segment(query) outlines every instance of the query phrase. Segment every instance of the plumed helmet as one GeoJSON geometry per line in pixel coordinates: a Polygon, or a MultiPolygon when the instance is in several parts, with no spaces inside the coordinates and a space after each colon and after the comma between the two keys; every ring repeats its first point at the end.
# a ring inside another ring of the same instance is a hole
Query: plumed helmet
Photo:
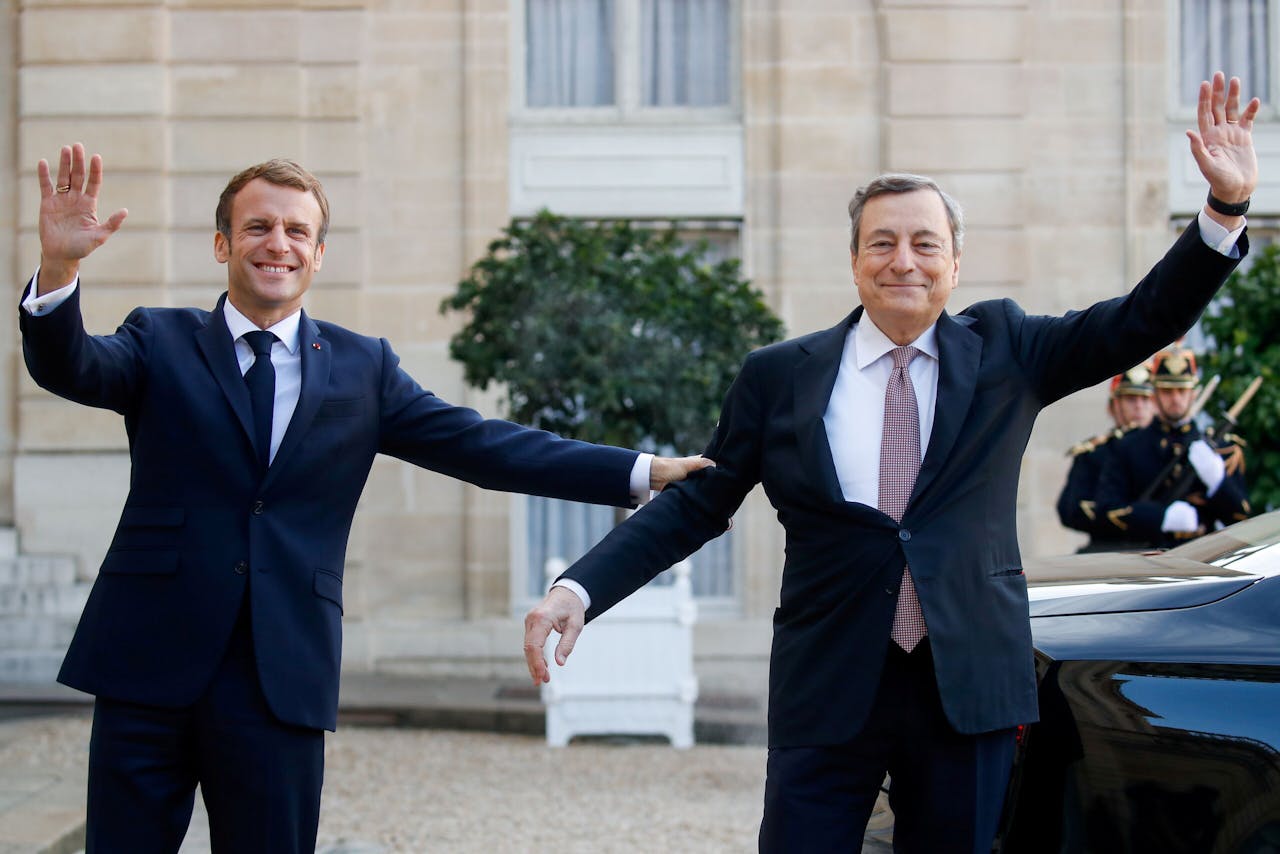
{"type": "Polygon", "coordinates": [[[1153,358],[1153,385],[1158,388],[1194,388],[1198,383],[1199,378],[1196,357],[1193,351],[1188,348],[1175,344],[1157,353],[1153,358]]]}
{"type": "Polygon", "coordinates": [[[1111,380],[1110,389],[1111,398],[1125,395],[1140,396],[1151,396],[1153,392],[1152,379],[1152,365],[1149,359],[1116,376],[1111,380]]]}

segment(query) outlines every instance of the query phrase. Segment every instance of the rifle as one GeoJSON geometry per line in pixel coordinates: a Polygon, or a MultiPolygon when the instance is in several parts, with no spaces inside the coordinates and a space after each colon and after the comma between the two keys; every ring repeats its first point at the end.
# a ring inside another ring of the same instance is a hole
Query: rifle
{"type": "MultiPolygon", "coordinates": [[[[1254,378],[1234,404],[1223,415],[1223,419],[1232,427],[1238,426],[1237,418],[1260,388],[1263,378],[1259,375],[1254,378]]],[[[1188,493],[1197,478],[1194,467],[1189,465],[1178,480],[1162,497],[1162,503],[1168,504],[1181,499],[1188,493]]],[[[1152,494],[1171,473],[1174,467],[1182,458],[1181,454],[1177,454],[1147,489],[1152,494]]],[[[1212,425],[1205,430],[1205,435],[1211,438],[1215,433],[1212,425]]],[[[1207,396],[1202,394],[1197,402],[1207,401],[1207,396]]],[[[1212,383],[1215,388],[1219,378],[1215,376],[1212,383]]],[[[1147,498],[1152,497],[1147,493],[1147,498]]]]}

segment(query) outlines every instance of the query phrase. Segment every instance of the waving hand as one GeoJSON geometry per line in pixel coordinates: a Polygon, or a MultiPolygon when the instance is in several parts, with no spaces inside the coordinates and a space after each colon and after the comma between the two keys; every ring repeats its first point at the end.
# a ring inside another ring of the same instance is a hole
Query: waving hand
{"type": "Polygon", "coordinates": [[[37,168],[41,197],[39,220],[39,235],[41,243],[41,268],[37,291],[44,293],[70,283],[78,272],[79,262],[104,243],[121,226],[127,215],[127,209],[118,210],[104,222],[99,221],[97,214],[97,200],[102,182],[102,157],[96,153],[86,162],[85,147],[77,143],[61,149],[55,184],[48,162],[42,159],[37,168]]]}
{"type": "MultiPolygon", "coordinates": [[[[1252,137],[1254,120],[1261,103],[1255,96],[1242,110],[1240,106],[1240,80],[1234,77],[1227,83],[1223,72],[1216,72],[1211,82],[1205,81],[1200,84],[1197,114],[1198,130],[1187,130],[1191,153],[1209,184],[1212,196],[1230,205],[1247,200],[1253,192],[1258,182],[1258,165],[1252,137]]],[[[1229,228],[1235,228],[1239,222],[1225,223],[1223,215],[1210,210],[1209,214],[1229,228]]]]}

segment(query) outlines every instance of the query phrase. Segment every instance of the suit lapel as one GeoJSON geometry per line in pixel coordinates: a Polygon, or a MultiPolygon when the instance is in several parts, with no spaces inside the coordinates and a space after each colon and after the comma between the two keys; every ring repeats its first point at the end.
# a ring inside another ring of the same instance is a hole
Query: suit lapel
{"type": "Polygon", "coordinates": [[[981,337],[966,327],[973,322],[967,317],[953,318],[945,311],[939,318],[937,325],[937,339],[939,350],[939,378],[931,437],[912,494],[911,503],[915,501],[938,475],[958,437],[972,400],[977,381],[982,345],[981,337]]]}
{"type": "Polygon", "coordinates": [[[807,340],[802,346],[808,354],[796,367],[794,379],[794,421],[800,453],[804,465],[823,496],[833,502],[844,503],[825,427],[824,417],[837,376],[848,330],[861,311],[859,307],[838,325],[807,340]]]}
{"type": "Polygon", "coordinates": [[[218,383],[240,423],[251,446],[253,442],[253,430],[252,409],[247,386],[240,371],[233,340],[225,320],[224,305],[226,297],[225,292],[219,299],[205,326],[196,332],[195,339],[208,367],[218,383]]]}
{"type": "Polygon", "coordinates": [[[330,375],[331,357],[329,342],[321,338],[318,325],[303,310],[299,324],[299,349],[301,361],[301,387],[299,400],[277,453],[268,470],[264,486],[268,485],[289,455],[295,451],[312,422],[324,398],[330,375]]]}

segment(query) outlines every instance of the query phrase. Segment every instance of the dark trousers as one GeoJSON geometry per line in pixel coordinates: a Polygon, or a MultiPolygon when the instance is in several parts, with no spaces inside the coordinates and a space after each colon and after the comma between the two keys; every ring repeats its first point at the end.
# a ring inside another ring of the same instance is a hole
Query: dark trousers
{"type": "Polygon", "coordinates": [[[293,727],[277,721],[270,711],[261,690],[254,660],[246,601],[227,652],[205,694],[191,708],[165,709],[99,698],[95,705],[89,756],[86,854],[169,854],[178,850],[190,822],[198,782],[209,815],[212,849],[216,854],[298,854],[315,850],[323,769],[323,731],[293,727]]]}
{"type": "Polygon", "coordinates": [[[959,735],[947,722],[939,697],[928,639],[907,655],[892,642],[869,721],[851,744],[833,746],[769,749],[764,813],[759,840],[760,852],[844,852],[860,850],[865,830],[886,772],[891,776],[889,801],[894,813],[894,851],[912,854],[990,854],[1005,794],[1014,750],[1014,729],[974,735],[959,735]]]}

